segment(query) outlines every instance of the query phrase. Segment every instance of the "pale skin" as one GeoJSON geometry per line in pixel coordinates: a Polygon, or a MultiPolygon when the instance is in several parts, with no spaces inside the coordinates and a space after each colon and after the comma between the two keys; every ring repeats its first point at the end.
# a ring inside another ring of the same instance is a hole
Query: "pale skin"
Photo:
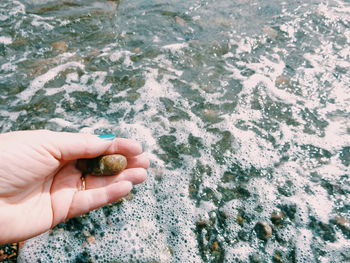
{"type": "Polygon", "coordinates": [[[22,131],[0,134],[0,244],[22,241],[47,231],[59,223],[76,216],[83,214],[107,204],[119,200],[130,192],[134,184],[138,184],[144,181],[147,175],[146,170],[149,165],[149,161],[142,152],[141,146],[136,142],[130,139],[118,138],[110,141],[104,140],[95,135],[75,133],[54,132],[45,130],[38,130],[34,131],[22,131]],[[118,175],[105,177],[86,176],[85,185],[85,190],[82,190],[81,177],[81,172],[75,168],[76,160],[82,158],[91,158],[101,155],[116,153],[126,155],[128,162],[127,168],[118,175]]]}

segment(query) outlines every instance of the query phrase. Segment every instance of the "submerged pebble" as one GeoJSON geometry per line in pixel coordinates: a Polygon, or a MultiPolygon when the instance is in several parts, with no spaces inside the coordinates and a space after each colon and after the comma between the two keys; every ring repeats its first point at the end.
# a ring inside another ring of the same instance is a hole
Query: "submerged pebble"
{"type": "Polygon", "coordinates": [[[272,235],[272,229],[270,225],[266,222],[264,221],[259,221],[255,226],[255,228],[254,228],[258,238],[264,240],[265,240],[269,239],[272,235]]]}
{"type": "Polygon", "coordinates": [[[85,174],[90,174],[94,176],[110,176],[118,174],[126,168],[127,164],[127,160],[125,156],[118,154],[115,154],[111,155],[105,155],[101,156],[91,159],[78,159],[76,167],[85,174]]]}
{"type": "Polygon", "coordinates": [[[263,29],[263,33],[267,35],[268,37],[272,38],[276,38],[278,36],[278,32],[276,30],[269,26],[264,26],[263,29]]]}
{"type": "Polygon", "coordinates": [[[276,77],[275,82],[276,85],[279,86],[286,86],[290,84],[290,79],[286,76],[281,75],[281,76],[276,77]]]}
{"type": "Polygon", "coordinates": [[[276,225],[280,225],[285,217],[284,213],[280,212],[275,212],[271,214],[271,218],[270,218],[273,224],[276,225]]]}
{"type": "Polygon", "coordinates": [[[64,52],[68,50],[68,46],[66,42],[64,41],[59,41],[51,43],[51,47],[56,50],[64,52]]]}

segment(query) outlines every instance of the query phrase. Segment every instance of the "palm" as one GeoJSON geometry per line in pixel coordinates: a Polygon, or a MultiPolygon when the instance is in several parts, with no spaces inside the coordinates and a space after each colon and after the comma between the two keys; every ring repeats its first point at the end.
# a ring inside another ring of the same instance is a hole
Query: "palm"
{"type": "Polygon", "coordinates": [[[7,228],[10,229],[13,235],[25,237],[29,235],[35,235],[48,229],[53,225],[55,212],[53,207],[60,207],[56,200],[56,204],[52,202],[52,190],[56,188],[57,182],[56,178],[59,178],[61,173],[60,169],[61,163],[55,158],[48,156],[43,156],[39,154],[34,154],[36,151],[28,149],[24,149],[19,153],[14,154],[7,150],[6,164],[10,167],[16,167],[16,172],[12,173],[11,178],[1,178],[0,188],[2,191],[0,195],[0,199],[4,200],[4,205],[1,206],[1,211],[7,223],[7,228]],[[29,163],[29,167],[35,167],[35,169],[27,169],[29,163]],[[9,158],[16,155],[16,159],[9,158]]]}

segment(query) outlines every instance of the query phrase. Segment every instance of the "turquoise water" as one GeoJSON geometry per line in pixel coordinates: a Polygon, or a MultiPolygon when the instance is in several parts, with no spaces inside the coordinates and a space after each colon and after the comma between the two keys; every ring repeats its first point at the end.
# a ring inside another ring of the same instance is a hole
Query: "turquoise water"
{"type": "Polygon", "coordinates": [[[86,1],[1,0],[0,8],[0,132],[22,129],[47,129],[91,133],[113,133],[141,141],[152,162],[147,183],[135,187],[133,194],[120,203],[112,205],[57,226],[54,230],[27,241],[19,256],[19,262],[283,262],[350,262],[350,73],[350,1],[266,1],[252,0],[134,1],[86,1]]]}

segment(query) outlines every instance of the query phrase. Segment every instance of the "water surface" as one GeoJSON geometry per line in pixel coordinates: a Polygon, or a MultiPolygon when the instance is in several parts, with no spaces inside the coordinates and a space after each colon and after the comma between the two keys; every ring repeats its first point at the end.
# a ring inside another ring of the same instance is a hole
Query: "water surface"
{"type": "Polygon", "coordinates": [[[0,132],[24,129],[47,129],[100,134],[113,133],[140,141],[149,154],[152,164],[147,182],[135,188],[134,193],[121,203],[105,207],[86,216],[58,225],[54,230],[27,241],[19,257],[19,262],[305,262],[349,262],[350,258],[350,89],[350,2],[345,0],[329,1],[196,0],[156,1],[85,1],[1,0],[0,8],[0,132]]]}

